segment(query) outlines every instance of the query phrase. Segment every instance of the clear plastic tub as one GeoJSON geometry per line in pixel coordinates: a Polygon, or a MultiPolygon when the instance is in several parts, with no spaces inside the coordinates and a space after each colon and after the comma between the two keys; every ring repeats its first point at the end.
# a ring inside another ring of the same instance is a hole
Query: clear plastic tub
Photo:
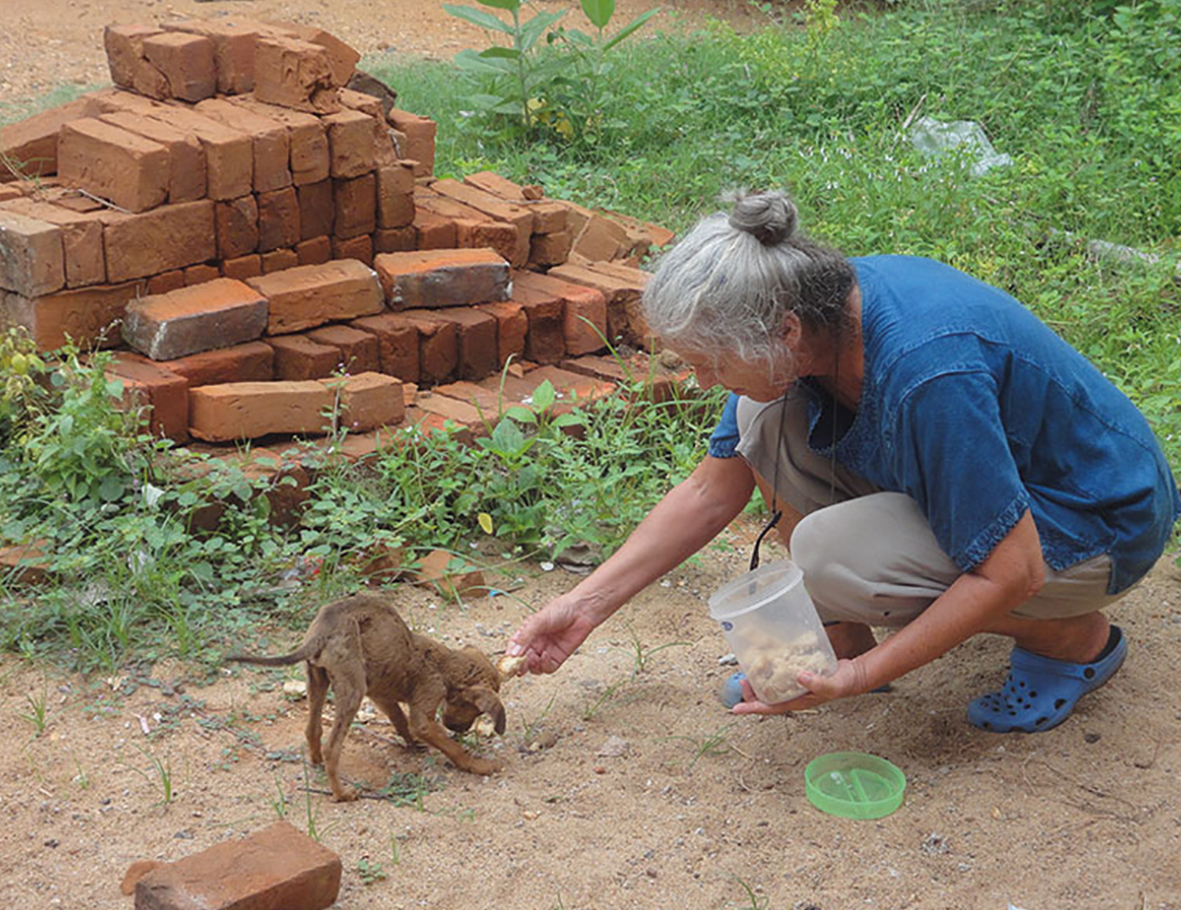
{"type": "Polygon", "coordinates": [[[804,585],[802,570],[787,558],[761,566],[724,585],[711,596],[708,603],[711,617],[718,621],[729,646],[759,699],[769,704],[786,701],[807,691],[797,681],[799,673],[806,670],[822,674],[830,673],[836,669],[837,660],[819,617],[804,585]]]}

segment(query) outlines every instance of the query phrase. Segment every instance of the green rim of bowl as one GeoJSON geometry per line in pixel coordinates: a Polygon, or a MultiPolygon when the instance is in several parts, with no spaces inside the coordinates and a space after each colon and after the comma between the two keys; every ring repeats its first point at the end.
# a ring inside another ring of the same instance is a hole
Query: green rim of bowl
{"type": "Polygon", "coordinates": [[[876,819],[889,815],[901,805],[904,797],[906,782],[904,773],[889,761],[871,754],[855,752],[837,752],[821,756],[809,762],[805,769],[806,794],[810,802],[818,809],[828,814],[844,818],[861,819],[876,819]]]}

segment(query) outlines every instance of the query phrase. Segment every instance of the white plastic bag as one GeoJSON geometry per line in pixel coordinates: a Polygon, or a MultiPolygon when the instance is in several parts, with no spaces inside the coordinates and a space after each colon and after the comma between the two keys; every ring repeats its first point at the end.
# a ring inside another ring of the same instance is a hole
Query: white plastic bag
{"type": "Polygon", "coordinates": [[[927,116],[914,121],[910,134],[911,142],[918,151],[930,157],[937,158],[956,148],[964,147],[972,158],[971,172],[973,176],[981,176],[993,168],[1012,165],[1012,156],[996,152],[979,124],[971,121],[943,122],[927,116]]]}

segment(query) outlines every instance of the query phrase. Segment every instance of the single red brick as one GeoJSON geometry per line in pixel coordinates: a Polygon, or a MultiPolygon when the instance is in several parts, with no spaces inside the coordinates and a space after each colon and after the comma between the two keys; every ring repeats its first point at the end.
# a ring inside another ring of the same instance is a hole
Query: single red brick
{"type": "Polygon", "coordinates": [[[133,281],[117,285],[94,286],[32,298],[13,293],[4,294],[0,303],[0,324],[19,325],[27,329],[39,351],[44,352],[58,349],[71,339],[80,346],[112,347],[122,340],[115,326],[123,317],[127,303],[145,292],[145,282],[133,281]]]}
{"type": "Polygon", "coordinates": [[[65,123],[91,116],[91,104],[84,97],[0,127],[0,155],[6,163],[0,169],[0,183],[26,178],[36,178],[57,174],[57,149],[60,130],[65,123]]]}
{"type": "Polygon", "coordinates": [[[162,207],[139,215],[104,214],[104,246],[106,254],[108,282],[118,282],[147,276],[217,258],[213,200],[201,200],[162,207]]]}
{"type": "Polygon", "coordinates": [[[237,94],[249,92],[253,89],[253,67],[254,45],[258,33],[246,23],[211,19],[207,20],[185,20],[166,22],[160,26],[166,30],[191,33],[209,38],[213,42],[218,91],[224,94],[237,94]]]}
{"type": "Polygon", "coordinates": [[[223,260],[221,266],[222,276],[242,280],[262,275],[261,257],[255,253],[250,253],[230,259],[223,260]]]}
{"type": "Polygon", "coordinates": [[[352,179],[336,179],[332,181],[335,212],[333,233],[335,237],[345,240],[365,234],[370,234],[376,229],[376,179],[371,173],[352,179]]]}
{"type": "Polygon", "coordinates": [[[608,327],[606,297],[601,291],[587,286],[564,281],[551,275],[544,275],[527,271],[514,272],[513,292],[516,299],[523,301],[534,301],[556,296],[562,300],[564,309],[564,340],[566,352],[574,356],[599,351],[605,347],[608,327]]]}
{"type": "MultiPolygon", "coordinates": [[[[498,321],[491,315],[471,307],[455,307],[431,311],[432,318],[455,324],[456,330],[458,360],[455,375],[462,380],[477,380],[497,371],[499,367],[497,343],[498,321]]],[[[412,315],[413,311],[406,311],[405,315],[412,315]]]]}
{"type": "Polygon", "coordinates": [[[219,201],[215,205],[215,219],[218,256],[223,259],[233,259],[256,251],[259,246],[259,213],[258,202],[253,194],[247,194],[236,199],[219,201]]]}
{"type": "Polygon", "coordinates": [[[190,433],[197,438],[212,442],[226,442],[258,438],[275,433],[321,435],[325,430],[324,413],[332,408],[334,397],[331,391],[315,379],[301,381],[239,382],[194,387],[190,388],[190,433]]]}
{"type": "Polygon", "coordinates": [[[470,381],[459,381],[437,386],[432,390],[433,396],[453,399],[474,407],[484,421],[489,424],[495,425],[507,410],[520,404],[510,396],[505,395],[500,388],[486,388],[470,381]]]}
{"type": "Polygon", "coordinates": [[[0,288],[29,297],[36,297],[55,292],[63,288],[66,282],[66,261],[61,226],[11,210],[0,210],[0,288]]]}
{"type": "Polygon", "coordinates": [[[380,372],[397,377],[407,383],[417,383],[419,379],[419,327],[399,314],[385,313],[384,314],[356,319],[349,324],[353,327],[371,334],[377,339],[380,372]]]}
{"type": "Polygon", "coordinates": [[[170,174],[169,151],[164,145],[96,119],[82,119],[63,125],[58,143],[58,171],[63,180],[132,212],[143,212],[161,205],[168,197],[170,174]]]}
{"type": "Polygon", "coordinates": [[[458,331],[455,323],[441,318],[432,310],[417,309],[405,311],[399,314],[416,325],[419,330],[419,382],[433,384],[449,381],[454,378],[458,363],[458,331]]]}
{"type": "Polygon", "coordinates": [[[528,327],[528,318],[524,309],[518,302],[506,301],[478,305],[477,309],[490,315],[497,321],[497,338],[498,370],[511,360],[518,361],[524,357],[528,327]]]}
{"type": "Polygon", "coordinates": [[[368,267],[354,260],[343,260],[320,265],[300,266],[249,280],[248,284],[267,299],[269,304],[268,333],[274,335],[294,332],[331,322],[378,313],[383,309],[381,289],[376,274],[368,267]]]}
{"type": "Polygon", "coordinates": [[[99,119],[116,127],[156,142],[168,149],[169,160],[168,201],[174,203],[204,198],[206,191],[206,168],[204,151],[199,141],[193,136],[160,121],[127,111],[122,111],[103,115],[99,119]]]}
{"type": "Polygon", "coordinates": [[[155,360],[171,360],[209,349],[254,340],[261,336],[267,321],[267,300],[245,283],[225,278],[219,278],[204,284],[143,298],[128,305],[122,333],[129,345],[155,360]]]}
{"type": "Polygon", "coordinates": [[[488,247],[494,250],[513,265],[524,265],[528,254],[527,235],[523,247],[520,234],[515,225],[494,220],[475,209],[433,192],[428,187],[418,186],[415,192],[415,209],[424,209],[454,221],[456,228],[456,243],[458,247],[477,248],[488,247]]]}
{"type": "Polygon", "coordinates": [[[153,276],[147,280],[147,294],[152,295],[162,294],[185,287],[185,277],[183,269],[176,269],[168,272],[153,276]]]}
{"type": "Polygon", "coordinates": [[[214,95],[217,89],[217,72],[215,62],[215,45],[211,39],[197,35],[178,32],[170,32],[146,37],[142,44],[144,56],[163,74],[167,82],[170,96],[190,102],[196,102],[214,95]]]}
{"type": "Polygon", "coordinates": [[[420,208],[416,207],[413,225],[416,233],[416,248],[420,250],[441,249],[451,249],[457,247],[457,228],[454,220],[420,208]]]}
{"type": "Polygon", "coordinates": [[[335,221],[335,202],[333,196],[333,181],[325,180],[320,182],[302,185],[297,188],[298,204],[301,222],[301,240],[307,240],[315,237],[332,235],[335,221]]]}
{"type": "Polygon", "coordinates": [[[603,293],[607,301],[607,323],[609,339],[613,341],[620,339],[646,348],[648,332],[641,305],[641,297],[648,278],[647,274],[639,270],[616,266],[611,269],[595,266],[581,266],[568,263],[549,270],[551,276],[596,289],[603,293]]]}
{"type": "Polygon", "coordinates": [[[317,116],[261,102],[251,95],[231,98],[231,103],[283,124],[287,128],[290,150],[290,165],[293,181],[297,187],[329,179],[330,155],[326,129],[317,116]]]}
{"type": "Polygon", "coordinates": [[[491,171],[485,171],[463,177],[463,183],[513,202],[526,206],[533,214],[533,234],[543,234],[561,232],[567,229],[567,209],[562,203],[544,199],[541,193],[526,192],[526,189],[491,171]]]}
{"type": "Polygon", "coordinates": [[[348,325],[336,324],[321,327],[307,332],[305,337],[319,344],[334,347],[338,352],[337,362],[349,373],[356,374],[367,372],[381,372],[381,366],[378,338],[373,334],[348,325]]]}
{"type": "Polygon", "coordinates": [[[246,343],[213,349],[179,358],[160,362],[161,366],[184,378],[189,387],[244,381],[268,381],[274,379],[274,352],[271,346],[261,341],[251,341],[246,343]]]}
{"type": "Polygon", "coordinates": [[[589,355],[563,361],[559,366],[569,372],[585,375],[631,389],[638,383],[642,386],[632,394],[647,400],[664,401],[671,399],[675,388],[681,381],[675,374],[661,367],[657,361],[643,352],[636,352],[625,359],[615,356],[603,356],[589,355]]]}
{"type": "Polygon", "coordinates": [[[301,334],[266,338],[266,342],[274,351],[275,378],[279,380],[299,380],[324,378],[330,376],[339,364],[339,350],[332,346],[319,343],[301,334]]]}
{"type": "Polygon", "coordinates": [[[104,30],[104,45],[112,82],[117,86],[128,89],[135,89],[138,70],[145,61],[143,46],[144,39],[163,33],[160,28],[153,26],[132,24],[134,25],[107,25],[104,30]]]}
{"type": "MultiPolygon", "coordinates": [[[[72,288],[104,283],[106,279],[102,218],[94,212],[77,212],[58,205],[21,196],[17,199],[0,204],[0,211],[18,213],[60,227],[66,286],[72,288]]],[[[6,258],[6,251],[0,251],[0,262],[6,258]]],[[[5,283],[0,278],[0,287],[5,283]]]]}
{"type": "Polygon", "coordinates": [[[287,21],[280,23],[273,23],[281,26],[283,30],[304,41],[323,47],[327,54],[334,84],[338,86],[346,86],[356,71],[356,65],[361,58],[360,53],[339,38],[320,27],[287,21]]]}
{"type": "Polygon", "coordinates": [[[221,277],[220,269],[214,264],[205,263],[191,266],[183,270],[185,286],[191,286],[203,283],[221,277]]]}
{"type": "Polygon", "coordinates": [[[298,255],[294,249],[280,249],[261,254],[263,276],[300,266],[298,255]]]}
{"type": "Polygon", "coordinates": [[[552,291],[529,289],[519,292],[514,283],[513,292],[513,301],[521,305],[528,319],[528,330],[525,347],[525,358],[538,363],[557,363],[565,354],[565,303],[560,295],[552,291]]]}
{"type": "Polygon", "coordinates": [[[541,234],[533,234],[530,241],[529,263],[545,267],[559,265],[567,261],[573,244],[573,237],[569,231],[560,231],[555,233],[541,234]]]}
{"type": "Polygon", "coordinates": [[[254,62],[254,96],[262,101],[297,110],[320,114],[330,114],[341,110],[337,89],[328,54],[323,47],[298,40],[260,36],[256,43],[254,62]]]}
{"type": "Polygon", "coordinates": [[[328,236],[312,237],[295,245],[299,265],[315,265],[329,262],[333,258],[331,240],[328,236]]]}
{"type": "Polygon", "coordinates": [[[228,127],[249,135],[252,141],[253,161],[253,189],[258,193],[275,191],[291,186],[293,182],[290,166],[290,140],[288,128],[278,121],[224,99],[208,99],[197,105],[196,112],[228,127]]]}
{"type": "Polygon", "coordinates": [[[509,264],[491,249],[452,249],[442,250],[383,254],[375,257],[375,265],[388,301],[396,308],[461,306],[507,299],[510,280],[509,264]]]}
{"type": "Polygon", "coordinates": [[[372,238],[366,234],[345,240],[335,237],[331,237],[332,259],[354,259],[371,267],[373,263],[373,247],[372,238]]]}
{"type": "Polygon", "coordinates": [[[415,216],[415,206],[413,193],[394,192],[389,190],[390,181],[383,181],[383,174],[394,169],[387,168],[377,171],[377,226],[387,229],[408,227],[413,224],[415,216]]]}
{"type": "Polygon", "coordinates": [[[372,173],[376,165],[376,152],[373,118],[360,111],[347,109],[321,118],[328,131],[330,158],[330,175],[336,179],[351,179],[372,173]]]}
{"type": "Polygon", "coordinates": [[[345,378],[321,380],[335,393],[339,389],[342,408],[341,422],[350,430],[362,432],[399,423],[404,418],[404,400],[401,382],[394,377],[374,372],[367,372],[345,378]]]}
{"type": "Polygon", "coordinates": [[[488,417],[487,413],[469,402],[440,394],[420,395],[416,401],[415,408],[469,431],[475,435],[483,435],[485,431],[485,421],[488,417]]]}
{"type": "Polygon", "coordinates": [[[300,214],[296,191],[292,186],[275,191],[257,194],[259,218],[259,252],[264,253],[283,247],[292,247],[300,241],[300,214]]]}
{"type": "Polygon", "coordinates": [[[135,910],[179,910],[196,907],[212,910],[262,910],[281,907],[285,910],[324,910],[335,901],[339,890],[342,868],[339,857],[286,822],[278,822],[244,839],[221,842],[199,853],[152,868],[135,885],[135,910]]]}
{"type": "Polygon", "coordinates": [[[417,249],[417,235],[413,225],[401,228],[375,230],[373,237],[374,253],[385,253],[413,251],[417,249]]]}
{"type": "Polygon", "coordinates": [[[23,587],[37,586],[51,582],[53,577],[48,554],[49,542],[43,540],[11,546],[0,547],[0,574],[5,578],[6,584],[23,587]]]}
{"type": "Polygon", "coordinates": [[[188,438],[188,385],[186,380],[162,365],[130,352],[117,352],[107,370],[110,374],[133,383],[146,397],[150,412],[149,428],[154,435],[162,435],[176,442],[185,442],[188,438]]]}
{"type": "Polygon", "coordinates": [[[406,136],[405,148],[401,150],[401,157],[418,161],[415,171],[416,176],[427,176],[433,173],[437,124],[430,119],[394,107],[388,114],[388,120],[394,128],[406,136]]]}
{"type": "Polygon", "coordinates": [[[205,152],[208,196],[213,199],[222,200],[238,198],[251,192],[253,188],[253,143],[249,135],[203,116],[192,109],[176,105],[165,105],[147,109],[147,115],[196,137],[205,152]]]}
{"type": "Polygon", "coordinates": [[[527,207],[507,202],[491,194],[452,179],[440,179],[431,184],[431,191],[467,206],[497,221],[509,223],[515,227],[517,232],[517,244],[514,255],[510,261],[517,266],[524,265],[529,256],[530,248],[530,236],[534,231],[532,211],[527,207]]]}

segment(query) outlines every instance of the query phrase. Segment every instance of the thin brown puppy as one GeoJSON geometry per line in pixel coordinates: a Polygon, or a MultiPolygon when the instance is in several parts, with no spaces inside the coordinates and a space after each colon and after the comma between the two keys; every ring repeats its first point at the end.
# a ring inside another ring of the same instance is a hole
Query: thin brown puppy
{"type": "Polygon", "coordinates": [[[458,769],[487,776],[501,769],[499,762],[474,756],[453,740],[436,720],[437,709],[443,704],[442,723],[453,732],[466,732],[478,716],[485,713],[491,717],[497,734],[505,732],[505,710],[497,695],[502,678],[488,658],[472,646],[455,651],[410,630],[386,598],[370,594],[356,594],[322,606],[296,652],[282,656],[230,655],[225,659],[274,667],[306,662],[309,703],[306,737],[312,762],[325,765],[334,800],[354,800],[358,794],[341,786],[338,774],[339,758],[350,725],[366,695],[388,716],[407,745],[428,744],[443,753],[458,769]],[[322,727],[321,716],[329,685],[335,693],[336,716],[325,751],[321,749],[322,727]],[[400,703],[408,705],[409,721],[400,703]]]}

